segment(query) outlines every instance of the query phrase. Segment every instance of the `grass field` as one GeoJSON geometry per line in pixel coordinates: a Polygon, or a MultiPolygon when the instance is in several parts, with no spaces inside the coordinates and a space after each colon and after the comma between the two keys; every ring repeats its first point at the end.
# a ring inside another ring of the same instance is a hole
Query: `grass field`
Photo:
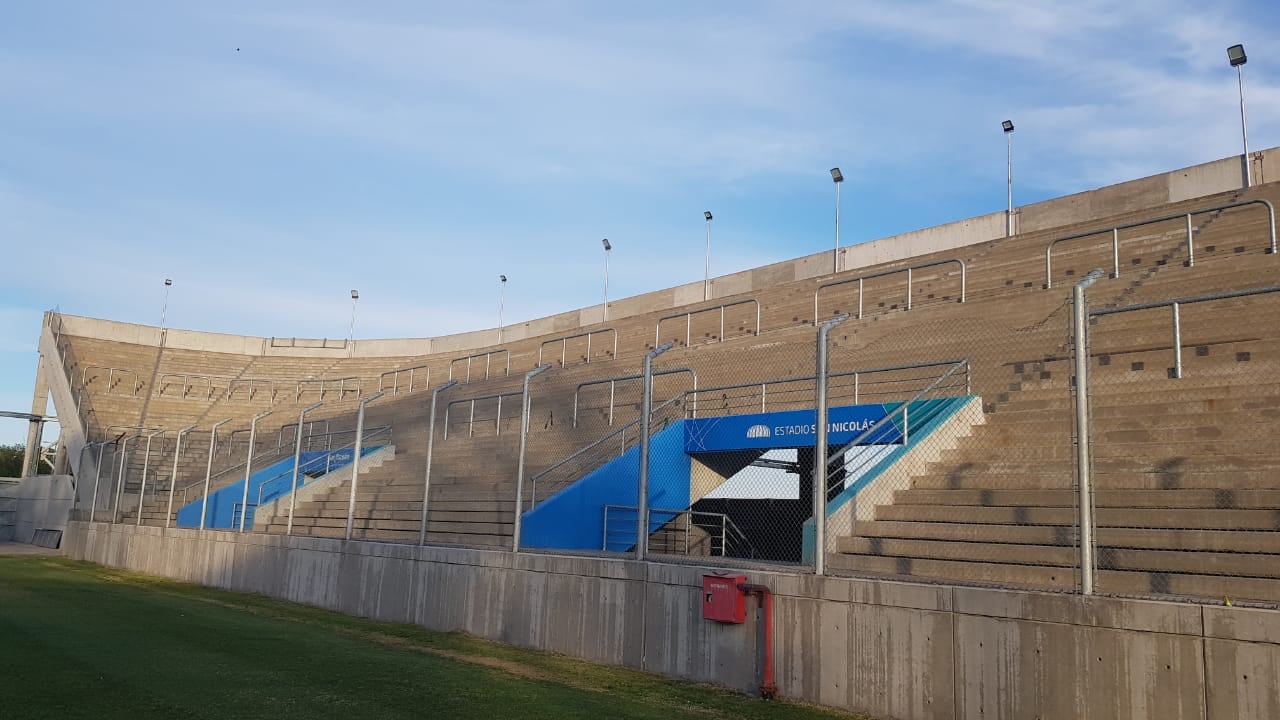
{"type": "Polygon", "coordinates": [[[332,718],[448,718],[496,720],[511,718],[747,718],[847,718],[855,717],[797,704],[761,701],[711,687],[669,680],[652,674],[594,665],[556,655],[502,646],[459,634],[434,633],[414,626],[376,622],[258,596],[221,592],[57,558],[0,557],[0,717],[10,720],[33,718],[92,718],[96,720],[159,718],[269,718],[273,720],[332,718]]]}

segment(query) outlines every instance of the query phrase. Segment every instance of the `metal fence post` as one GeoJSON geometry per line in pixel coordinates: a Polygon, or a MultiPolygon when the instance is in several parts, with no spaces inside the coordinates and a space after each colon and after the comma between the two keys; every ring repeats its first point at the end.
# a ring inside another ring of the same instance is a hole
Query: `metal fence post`
{"type": "Polygon", "coordinates": [[[428,510],[430,487],[433,453],[435,420],[438,395],[458,384],[456,380],[450,380],[433,389],[431,394],[426,464],[424,476],[424,486],[422,510],[422,517],[419,541],[420,546],[425,544],[428,522],[428,510]]]}
{"type": "MultiPolygon", "coordinates": [[[[118,522],[119,508],[127,475],[128,441],[133,438],[125,437],[123,441],[121,452],[120,465],[120,470],[117,474],[117,484],[116,484],[111,523],[114,524],[118,522]]],[[[133,439],[140,436],[134,435],[133,439]]]]}
{"type": "Polygon", "coordinates": [[[1174,379],[1182,379],[1182,358],[1179,303],[1175,302],[1172,305],[1172,323],[1173,339],[1174,361],[1174,379]]]}
{"type": "Polygon", "coordinates": [[[637,535],[636,556],[638,560],[645,560],[648,553],[648,480],[653,383],[652,360],[672,348],[672,342],[667,342],[651,350],[645,355],[643,365],[643,388],[640,427],[640,449],[638,483],[637,522],[636,529],[637,535]]]}
{"type": "Polygon", "coordinates": [[[384,393],[379,391],[360,400],[358,409],[356,430],[353,451],[351,481],[346,527],[345,538],[348,542],[352,539],[360,462],[363,448],[363,435],[366,407],[370,403],[382,397],[384,393]]]}
{"type": "Polygon", "coordinates": [[[517,481],[515,497],[512,551],[520,552],[522,521],[521,512],[523,483],[530,410],[530,402],[529,389],[532,378],[551,368],[551,364],[543,364],[526,373],[524,380],[522,394],[522,404],[517,481]]]}
{"type": "Polygon", "coordinates": [[[216,447],[217,430],[221,426],[231,421],[233,418],[227,418],[214,424],[211,429],[209,449],[206,472],[206,476],[203,488],[199,529],[204,531],[206,524],[208,499],[211,476],[212,464],[216,447]]]}
{"type": "Polygon", "coordinates": [[[815,390],[816,394],[815,410],[816,414],[814,464],[812,481],[813,485],[813,506],[815,534],[815,573],[821,575],[825,573],[825,559],[827,499],[828,405],[828,338],[831,330],[850,318],[847,313],[843,313],[826,322],[820,327],[817,339],[815,390]]]}
{"type": "MultiPolygon", "coordinates": [[[[288,516],[286,530],[286,535],[291,535],[296,504],[300,466],[300,459],[302,448],[302,435],[301,430],[306,414],[321,406],[322,402],[316,402],[301,409],[298,418],[298,429],[296,436],[292,481],[288,516]]],[[[328,439],[331,440],[331,434],[328,439]]]]}
{"type": "Polygon", "coordinates": [[[193,430],[196,426],[192,425],[179,430],[175,445],[173,467],[171,473],[171,482],[166,519],[164,528],[168,528],[173,516],[173,504],[176,487],[178,466],[181,450],[182,439],[185,434],[193,430]]]}
{"type": "Polygon", "coordinates": [[[1079,493],[1079,531],[1081,578],[1081,593],[1094,594],[1094,542],[1093,496],[1091,484],[1089,411],[1088,406],[1088,350],[1087,325],[1088,319],[1085,290],[1105,274],[1101,269],[1095,269],[1087,274],[1073,289],[1076,419],[1077,447],[1077,466],[1079,493]]]}
{"type": "Polygon", "coordinates": [[[147,474],[149,467],[149,460],[151,441],[155,436],[164,434],[165,430],[160,430],[150,434],[146,437],[147,443],[144,459],[144,464],[138,499],[138,505],[135,526],[141,526],[141,518],[142,508],[145,498],[145,494],[147,474]]]}
{"type": "Polygon", "coordinates": [[[248,501],[249,485],[252,474],[252,468],[253,454],[256,442],[256,427],[259,420],[271,414],[272,410],[266,410],[252,417],[245,467],[245,475],[240,517],[239,532],[245,532],[246,519],[248,512],[248,501]]]}
{"type": "Polygon", "coordinates": [[[98,492],[103,455],[107,441],[98,443],[98,453],[97,466],[95,470],[94,484],[91,503],[89,522],[93,523],[96,512],[96,503],[98,492]]]}

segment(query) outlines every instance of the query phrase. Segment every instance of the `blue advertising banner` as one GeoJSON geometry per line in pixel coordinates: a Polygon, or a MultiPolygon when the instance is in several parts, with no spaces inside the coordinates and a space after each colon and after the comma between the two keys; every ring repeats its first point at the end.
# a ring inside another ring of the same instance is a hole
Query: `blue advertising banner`
{"type": "MultiPolygon", "coordinates": [[[[689,453],[710,452],[747,449],[774,449],[813,446],[816,433],[816,410],[799,410],[685,420],[685,451],[689,453]]],[[[901,403],[833,407],[829,409],[828,444],[837,445],[850,442],[882,420],[901,403]]],[[[902,443],[902,433],[895,423],[889,422],[875,432],[873,437],[866,438],[865,444],[885,445],[902,443]]]]}

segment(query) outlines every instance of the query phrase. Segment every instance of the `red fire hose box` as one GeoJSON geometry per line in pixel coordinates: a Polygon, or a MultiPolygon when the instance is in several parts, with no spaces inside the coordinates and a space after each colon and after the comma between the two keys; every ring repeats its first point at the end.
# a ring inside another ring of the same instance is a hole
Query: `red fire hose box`
{"type": "Polygon", "coordinates": [[[745,623],[745,605],[746,593],[738,587],[747,581],[744,575],[731,576],[711,575],[703,575],[703,618],[724,623],[745,623]]]}

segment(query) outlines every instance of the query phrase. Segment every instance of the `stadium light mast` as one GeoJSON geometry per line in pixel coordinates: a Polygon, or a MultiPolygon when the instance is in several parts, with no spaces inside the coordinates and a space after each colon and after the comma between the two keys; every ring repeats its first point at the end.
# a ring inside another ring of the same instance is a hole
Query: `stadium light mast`
{"type": "Polygon", "coordinates": [[[709,299],[710,292],[709,289],[709,275],[711,247],[711,225],[713,218],[711,211],[704,211],[704,216],[706,224],[706,259],[704,275],[704,301],[709,299]]]}
{"type": "Polygon", "coordinates": [[[1006,231],[1006,237],[1010,237],[1012,233],[1013,204],[1012,199],[1012,135],[1015,129],[1014,124],[1011,120],[1003,120],[1002,127],[1007,140],[1007,194],[1006,231]]]}
{"type": "Polygon", "coordinates": [[[165,292],[164,290],[164,299],[162,305],[162,316],[160,325],[160,329],[164,329],[166,325],[167,313],[167,303],[172,282],[171,278],[166,278],[164,281],[165,292]]]}
{"type": "Polygon", "coordinates": [[[1251,187],[1251,164],[1249,156],[1246,116],[1246,110],[1243,87],[1243,67],[1247,62],[1247,56],[1242,44],[1236,44],[1226,49],[1230,66],[1237,68],[1243,145],[1244,173],[1244,188],[1251,187]]]}
{"type": "Polygon", "coordinates": [[[602,242],[604,253],[604,274],[603,313],[603,321],[608,321],[608,297],[609,275],[609,258],[612,247],[609,241],[606,237],[602,242]]]}
{"type": "Polygon", "coordinates": [[[352,309],[347,342],[349,346],[353,339],[354,325],[356,317],[356,309],[359,297],[359,291],[353,288],[350,292],[350,296],[352,300],[352,309]]]}
{"type": "Polygon", "coordinates": [[[502,343],[504,324],[503,319],[505,300],[505,289],[508,278],[504,273],[500,277],[500,296],[499,315],[498,342],[502,343]]]}
{"type": "Polygon", "coordinates": [[[834,167],[829,170],[836,189],[835,222],[835,249],[833,253],[833,273],[839,273],[840,227],[840,191],[841,185],[844,179],[839,167],[834,167]]]}

